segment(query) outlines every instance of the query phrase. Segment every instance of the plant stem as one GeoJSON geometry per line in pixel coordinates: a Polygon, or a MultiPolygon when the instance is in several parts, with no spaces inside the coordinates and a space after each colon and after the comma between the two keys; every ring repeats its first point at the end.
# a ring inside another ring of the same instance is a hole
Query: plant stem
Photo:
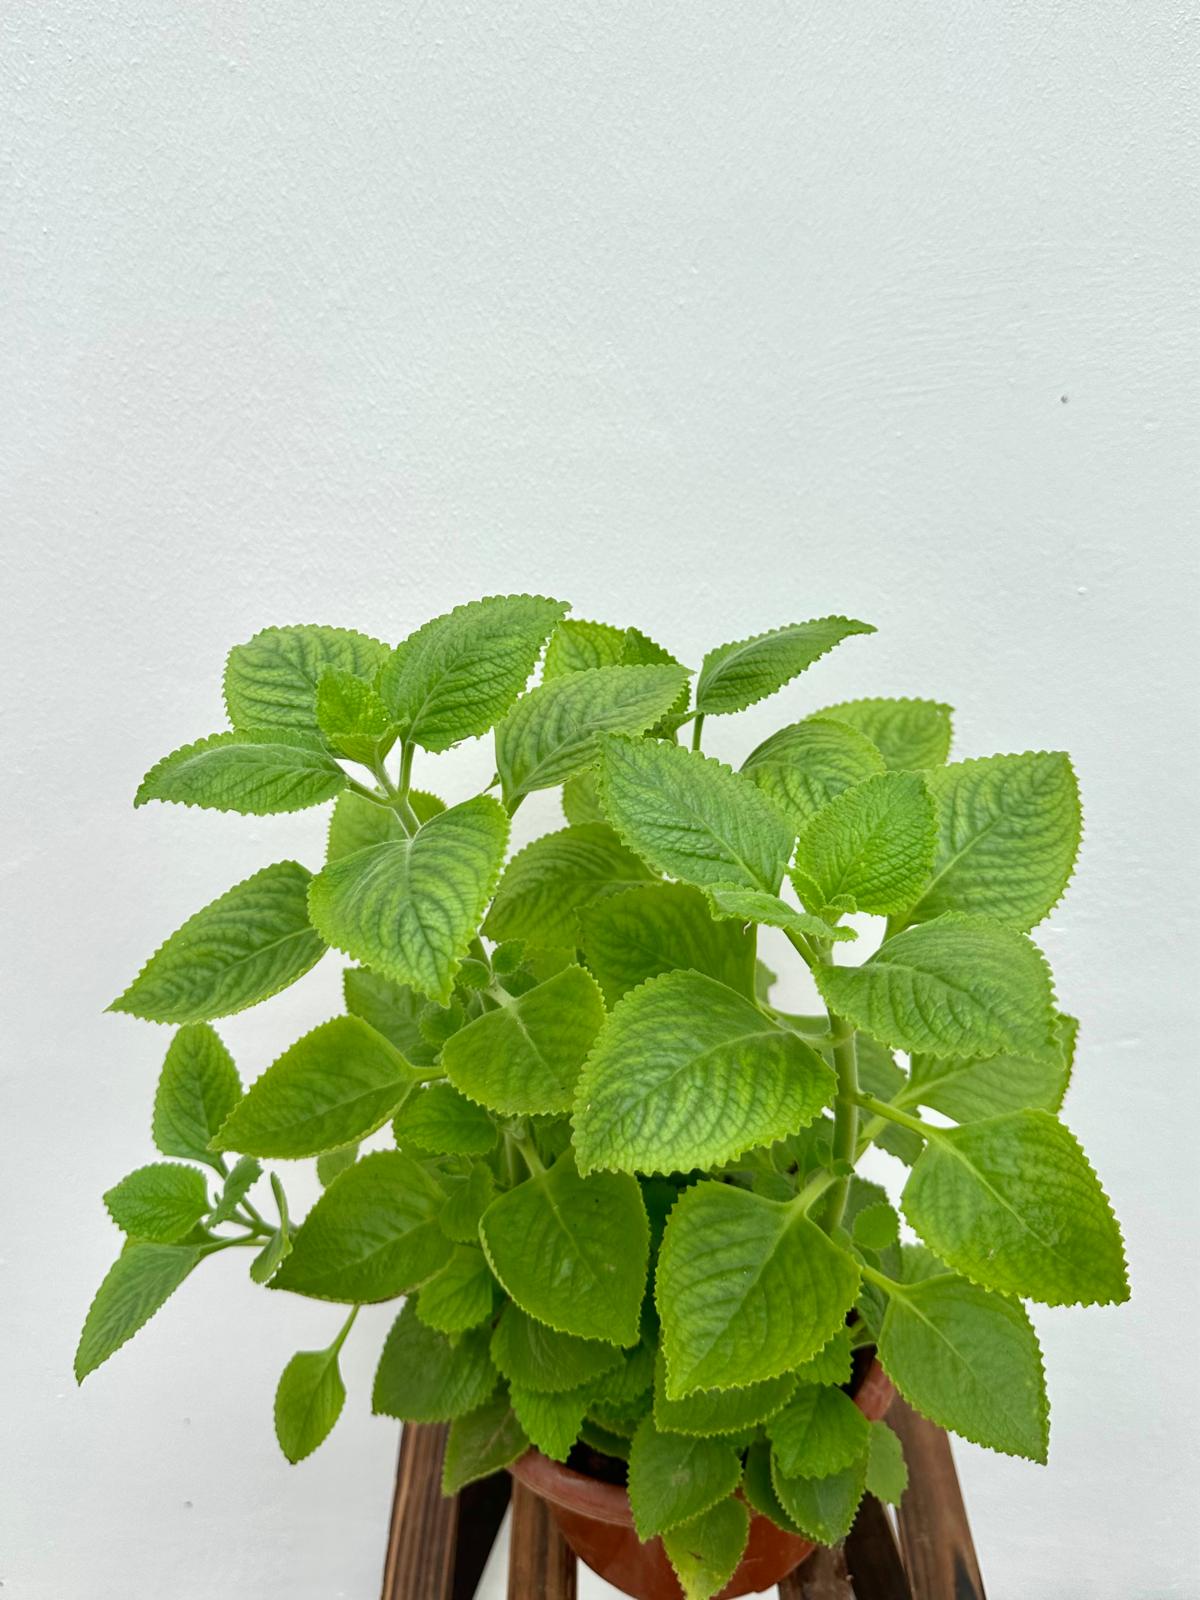
{"type": "Polygon", "coordinates": [[[866,1093],[856,1093],[856,1100],[858,1105],[871,1112],[878,1118],[897,1123],[917,1133],[925,1138],[936,1136],[938,1130],[920,1119],[892,1105],[866,1093]]]}
{"type": "Polygon", "coordinates": [[[339,1353],[357,1317],[360,1307],[356,1304],[351,1310],[341,1330],[330,1348],[333,1355],[339,1353]]]}
{"type": "MultiPolygon", "coordinates": [[[[837,1074],[838,1088],[834,1111],[834,1127],[831,1156],[834,1163],[844,1163],[852,1168],[857,1156],[858,1134],[858,1097],[856,1035],[854,1027],[830,1010],[829,1017],[835,1069],[837,1074]]],[[[851,1175],[847,1172],[834,1180],[826,1210],[825,1221],[826,1230],[832,1232],[840,1223],[845,1210],[851,1175]]]]}
{"type": "Polygon", "coordinates": [[[691,749],[698,752],[701,748],[701,743],[702,729],[705,718],[704,713],[697,713],[694,720],[692,734],[691,749]]]}
{"type": "Polygon", "coordinates": [[[411,776],[415,747],[412,743],[405,741],[401,748],[401,761],[399,773],[399,783],[398,787],[400,795],[407,798],[411,785],[411,776]]]}

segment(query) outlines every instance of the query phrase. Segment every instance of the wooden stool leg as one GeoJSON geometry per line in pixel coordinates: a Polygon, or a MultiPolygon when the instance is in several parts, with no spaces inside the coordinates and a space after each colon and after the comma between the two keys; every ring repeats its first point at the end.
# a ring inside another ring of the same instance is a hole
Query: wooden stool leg
{"type": "Polygon", "coordinates": [[[441,1497],[440,1482],[447,1425],[410,1425],[403,1427],[382,1589],[382,1600],[450,1600],[458,1513],[458,1500],[441,1497]]]}
{"type": "Polygon", "coordinates": [[[508,1600],[576,1600],[576,1558],[559,1532],[548,1509],[541,1500],[520,1482],[513,1484],[508,1589],[508,1600]]]}
{"type": "Polygon", "coordinates": [[[854,1600],[842,1547],[829,1548],[819,1547],[798,1569],[779,1584],[780,1600],[854,1600]]]}
{"type": "Polygon", "coordinates": [[[912,1600],[911,1590],[888,1514],[878,1500],[869,1494],[864,1497],[845,1545],[846,1562],[855,1595],[861,1600],[912,1600]]]}
{"type": "Polygon", "coordinates": [[[898,1513],[901,1544],[914,1600],[984,1600],[984,1589],[947,1434],[916,1413],[898,1396],[889,1410],[888,1421],[902,1440],[909,1473],[909,1484],[898,1513]]]}

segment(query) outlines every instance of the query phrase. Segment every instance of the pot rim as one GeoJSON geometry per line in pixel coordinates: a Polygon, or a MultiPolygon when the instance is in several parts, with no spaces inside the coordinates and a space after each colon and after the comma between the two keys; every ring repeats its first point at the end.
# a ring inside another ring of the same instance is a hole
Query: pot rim
{"type": "MultiPolygon", "coordinates": [[[[542,1454],[536,1447],[532,1447],[510,1465],[508,1471],[523,1484],[549,1503],[587,1516],[597,1521],[632,1528],[634,1523],[626,1486],[607,1483],[579,1472],[542,1454]]],[[[870,1421],[882,1418],[895,1395],[894,1387],[875,1355],[861,1384],[853,1396],[855,1404],[870,1421]]]]}

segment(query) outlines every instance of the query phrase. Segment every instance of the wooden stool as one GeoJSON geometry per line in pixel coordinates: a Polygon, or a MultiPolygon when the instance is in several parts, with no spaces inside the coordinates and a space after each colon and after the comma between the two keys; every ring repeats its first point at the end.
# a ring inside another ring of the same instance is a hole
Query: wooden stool
{"type": "MultiPolygon", "coordinates": [[[[410,1425],[403,1429],[381,1600],[473,1600],[510,1500],[512,1511],[507,1600],[576,1600],[576,1560],[540,1499],[504,1472],[468,1487],[452,1500],[441,1497],[439,1486],[446,1427],[439,1425],[410,1425]]],[[[897,1399],[887,1418],[903,1442],[911,1480],[898,1514],[898,1544],[888,1512],[872,1497],[866,1496],[843,1547],[819,1550],[778,1587],[781,1600],[984,1600],[984,1590],[947,1436],[897,1399]]]]}

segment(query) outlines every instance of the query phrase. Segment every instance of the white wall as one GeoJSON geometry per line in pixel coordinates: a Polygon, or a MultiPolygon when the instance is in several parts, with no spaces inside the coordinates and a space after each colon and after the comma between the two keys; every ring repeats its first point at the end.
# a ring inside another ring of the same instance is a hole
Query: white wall
{"type": "MultiPolygon", "coordinates": [[[[222,652],[264,623],[323,619],[397,638],[426,616],[479,593],[526,586],[573,599],[578,613],[638,623],[694,663],[711,642],[837,609],[879,624],[739,727],[712,725],[711,745],[729,754],[808,707],[855,693],[932,693],[957,703],[959,753],[1068,747],[1081,771],[1088,830],[1076,885],[1043,934],[1065,1004],[1084,1019],[1070,1112],[1127,1223],[1135,1298],[1125,1309],[1041,1314],[1055,1418],[1047,1471],[965,1447],[958,1453],[991,1596],[1195,1597],[1194,1272],[1180,1267],[1195,1236],[1195,751],[1196,267],[1196,64],[1184,1],[850,5],[329,3],[275,6],[38,0],[0,18],[4,180],[0,515],[5,541],[3,821],[5,1025],[2,1581],[19,1599],[366,1600],[377,1592],[396,1430],[368,1417],[368,1378],[388,1312],[365,1315],[347,1348],[351,1402],[329,1446],[297,1470],[278,1457],[269,1419],[273,1381],[292,1350],[328,1339],[332,1312],[251,1288],[228,1256],[210,1265],[135,1343],[77,1392],[69,1363],[82,1312],[117,1243],[97,1196],[151,1152],[146,1124],[165,1031],[101,1011],[167,930],[254,866],[287,853],[319,859],[319,814],[263,822],[129,803],[153,758],[219,725],[222,652]]],[[[248,1075],[335,1003],[333,964],[225,1029],[248,1075]]],[[[447,757],[447,774],[482,773],[485,753],[447,757]]]]}

